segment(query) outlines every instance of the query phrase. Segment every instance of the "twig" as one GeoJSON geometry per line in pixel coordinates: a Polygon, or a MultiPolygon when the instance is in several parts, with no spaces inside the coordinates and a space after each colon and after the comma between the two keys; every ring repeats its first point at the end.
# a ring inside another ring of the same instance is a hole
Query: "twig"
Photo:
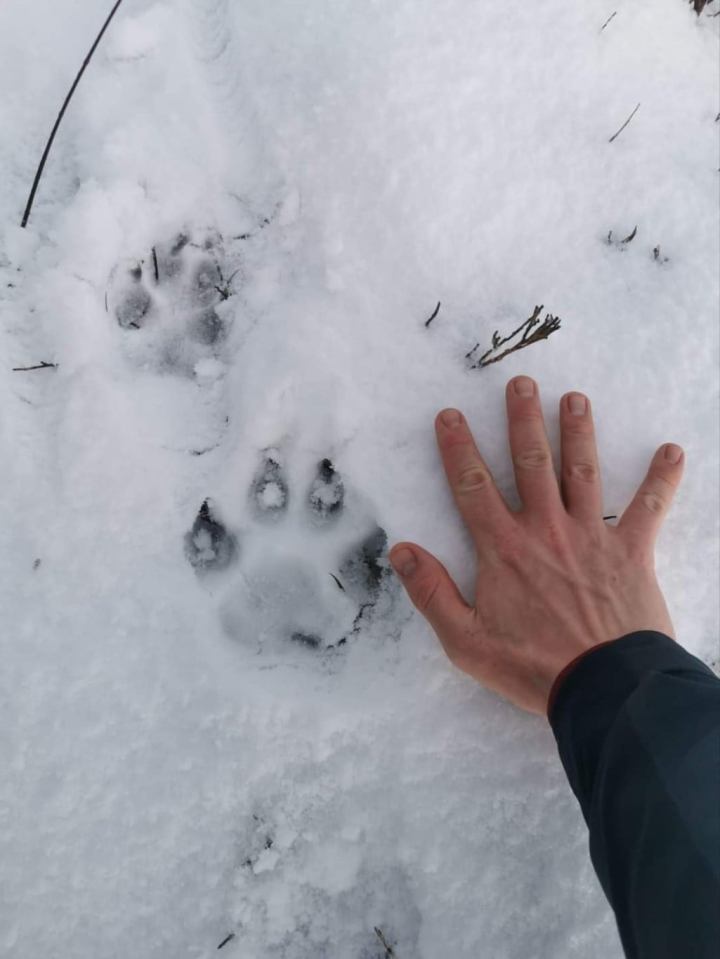
{"type": "Polygon", "coordinates": [[[377,937],[385,949],[385,959],[395,959],[396,954],[392,946],[390,946],[386,940],[382,930],[377,927],[374,927],[374,931],[377,937]]]}
{"type": "Polygon", "coordinates": [[[43,154],[36,172],[21,224],[22,229],[26,227],[32,208],[36,192],[54,139],[63,117],[77,86],[105,32],[123,0],[116,0],[112,9],[102,28],[84,61],[64,101],[44,150],[43,154]]]}
{"type": "Polygon", "coordinates": [[[154,275],[156,284],[159,283],[159,268],[156,249],[154,245],[152,248],[152,254],[154,271],[154,275]]]}
{"type": "Polygon", "coordinates": [[[217,949],[218,950],[222,949],[223,947],[235,938],[235,933],[231,933],[227,935],[223,941],[218,944],[217,949]]]}
{"type": "Polygon", "coordinates": [[[611,14],[611,15],[606,21],[601,28],[601,32],[604,30],[611,21],[617,14],[617,10],[611,14]]]}
{"type": "Polygon", "coordinates": [[[42,361],[41,363],[33,366],[13,368],[12,371],[21,372],[34,371],[32,370],[50,369],[50,368],[54,369],[58,368],[58,364],[42,361]]]}
{"type": "Polygon", "coordinates": [[[441,302],[439,300],[435,309],[429,318],[425,321],[424,325],[427,329],[432,322],[437,316],[439,312],[441,306],[441,302]]]}
{"type": "Polygon", "coordinates": [[[603,520],[613,519],[617,518],[617,515],[611,515],[607,516],[603,516],[603,520]]]}
{"type": "Polygon", "coordinates": [[[638,226],[636,225],[630,234],[629,234],[621,240],[613,241],[613,230],[610,230],[607,236],[606,241],[608,245],[614,245],[618,248],[631,243],[637,234],[638,226]]]}
{"type": "Polygon", "coordinates": [[[633,240],[637,233],[638,227],[636,225],[630,234],[624,238],[621,242],[623,244],[629,244],[633,240]]]}
{"type": "MultiPolygon", "coordinates": [[[[561,319],[548,313],[540,326],[529,336],[530,331],[540,322],[539,317],[544,307],[540,305],[535,307],[532,315],[514,331],[505,338],[500,338],[499,333],[495,331],[492,338],[492,346],[482,357],[469,368],[474,369],[486,366],[499,361],[510,353],[526,347],[543,339],[547,339],[551,333],[560,328],[561,319]],[[487,356],[514,337],[524,330],[521,340],[512,347],[492,359],[486,360],[487,356]]],[[[480,345],[478,344],[466,355],[466,359],[470,359],[480,345]]]]}
{"type": "Polygon", "coordinates": [[[610,138],[608,142],[612,143],[627,126],[638,110],[641,104],[639,103],[625,122],[615,134],[610,138]]]}

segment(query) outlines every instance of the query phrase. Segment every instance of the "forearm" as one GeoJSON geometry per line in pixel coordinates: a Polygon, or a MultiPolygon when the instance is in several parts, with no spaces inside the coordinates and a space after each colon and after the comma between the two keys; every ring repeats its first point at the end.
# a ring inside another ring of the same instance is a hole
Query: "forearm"
{"type": "Polygon", "coordinates": [[[720,950],[720,681],[709,668],[664,634],[642,630],[591,650],[560,681],[548,715],[569,781],[579,801],[590,832],[590,853],[600,882],[614,910],[623,945],[629,959],[672,959],[685,955],[698,959],[717,959],[720,950]]]}

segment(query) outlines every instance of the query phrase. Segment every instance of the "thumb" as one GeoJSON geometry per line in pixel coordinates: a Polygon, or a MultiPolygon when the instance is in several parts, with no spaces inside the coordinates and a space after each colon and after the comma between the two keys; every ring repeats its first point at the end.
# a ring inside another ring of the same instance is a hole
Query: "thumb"
{"type": "Polygon", "coordinates": [[[472,609],[465,601],[444,566],[430,553],[413,543],[398,543],[391,549],[389,559],[413,604],[429,622],[443,644],[466,625],[472,609]]]}

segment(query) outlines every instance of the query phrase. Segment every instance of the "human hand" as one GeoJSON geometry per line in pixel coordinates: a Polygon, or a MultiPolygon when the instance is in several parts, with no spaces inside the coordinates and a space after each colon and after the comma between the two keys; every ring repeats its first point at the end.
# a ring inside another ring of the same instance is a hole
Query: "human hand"
{"type": "Polygon", "coordinates": [[[454,499],[474,541],[478,563],[474,605],[468,605],[442,564],[421,546],[406,542],[395,544],[389,557],[412,602],[430,623],[453,664],[523,709],[545,716],[552,683],[567,664],[589,648],[637,630],[657,630],[675,639],[670,616],[654,572],[654,544],[684,471],[683,451],[672,443],[661,446],[653,457],[647,475],[615,528],[604,524],[599,464],[589,399],[585,413],[573,415],[569,403],[583,394],[567,393],[560,400],[562,470],[559,489],[536,384],[528,377],[518,376],[506,384],[509,439],[518,491],[523,504],[519,512],[509,510],[476,446],[465,418],[456,410],[443,410],[435,420],[437,442],[454,499]],[[530,386],[530,395],[515,391],[530,386]],[[666,457],[677,452],[677,463],[666,457]]]}

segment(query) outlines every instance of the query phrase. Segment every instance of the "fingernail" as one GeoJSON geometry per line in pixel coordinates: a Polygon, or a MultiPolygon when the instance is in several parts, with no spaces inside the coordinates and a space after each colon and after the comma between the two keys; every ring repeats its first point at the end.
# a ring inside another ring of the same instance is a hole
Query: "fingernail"
{"type": "Polygon", "coordinates": [[[391,552],[390,557],[391,563],[396,572],[401,576],[408,577],[414,572],[417,567],[417,559],[413,551],[406,547],[402,547],[391,552]]]}
{"type": "Polygon", "coordinates": [[[535,385],[533,380],[526,376],[522,376],[515,379],[514,384],[514,388],[517,395],[524,397],[529,397],[534,395],[535,389],[535,385]]]}
{"type": "Polygon", "coordinates": [[[571,414],[578,415],[583,415],[587,409],[587,400],[583,395],[575,393],[571,395],[569,399],[569,407],[571,414]]]}
{"type": "Polygon", "coordinates": [[[665,448],[665,459],[671,463],[675,464],[679,462],[682,456],[682,449],[678,446],[674,444],[667,444],[665,448]]]}
{"type": "Polygon", "coordinates": [[[441,419],[444,425],[449,428],[453,428],[459,425],[461,421],[461,415],[456,409],[447,409],[441,413],[441,419]]]}

